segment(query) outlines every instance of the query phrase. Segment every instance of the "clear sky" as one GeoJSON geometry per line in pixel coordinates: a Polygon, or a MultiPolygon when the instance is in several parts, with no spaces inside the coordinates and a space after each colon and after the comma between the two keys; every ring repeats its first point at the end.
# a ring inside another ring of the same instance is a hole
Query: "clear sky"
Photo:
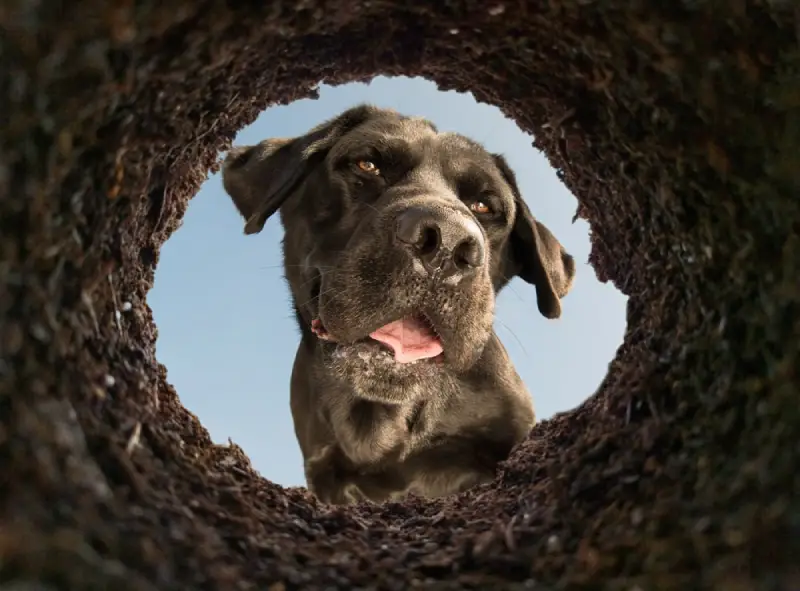
{"type": "MultiPolygon", "coordinates": [[[[175,386],[184,405],[197,414],[216,442],[224,443],[229,437],[246,451],[262,476],[285,486],[304,486],[302,459],[294,434],[289,405],[289,377],[299,338],[281,268],[280,240],[282,231],[277,215],[268,222],[260,235],[244,236],[243,222],[223,188],[218,174],[208,179],[190,205],[181,228],[164,244],[149,301],[158,327],[157,356],[168,368],[168,380],[175,386]]],[[[490,151],[503,153],[516,173],[522,193],[537,218],[549,227],[578,263],[574,290],[562,301],[563,312],[560,320],[546,320],[537,312],[535,288],[516,278],[498,297],[496,330],[532,395],[539,420],[574,407],[597,389],[624,335],[626,298],[610,284],[600,284],[587,261],[590,250],[588,224],[582,220],[571,223],[578,202],[559,180],[543,155],[531,146],[532,139],[494,107],[476,102],[470,94],[438,91],[433,83],[421,79],[377,78],[370,83],[335,87],[321,86],[319,100],[304,100],[266,110],[253,124],[240,131],[235,144],[251,144],[266,138],[300,135],[318,123],[358,103],[368,102],[432,120],[440,129],[460,132],[484,144],[490,151]]]]}

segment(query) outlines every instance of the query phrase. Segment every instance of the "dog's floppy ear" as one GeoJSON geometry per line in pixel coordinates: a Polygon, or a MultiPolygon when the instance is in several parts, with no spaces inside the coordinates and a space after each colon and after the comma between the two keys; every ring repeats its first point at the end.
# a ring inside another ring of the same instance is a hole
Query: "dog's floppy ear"
{"type": "Polygon", "coordinates": [[[575,274],[575,262],[547,227],[535,219],[522,197],[517,184],[515,175],[503,157],[499,155],[494,155],[495,162],[513,191],[516,204],[516,214],[509,240],[510,255],[517,275],[530,284],[534,285],[536,290],[538,309],[543,316],[549,319],[559,318],[561,314],[561,300],[571,289],[575,274]]]}
{"type": "Polygon", "coordinates": [[[377,110],[369,105],[359,105],[348,110],[336,117],[317,126],[304,135],[293,138],[274,138],[265,140],[255,145],[234,147],[228,153],[222,164],[222,178],[223,186],[241,215],[245,218],[245,234],[255,234],[260,232],[268,219],[275,213],[292,193],[308,172],[311,160],[330,149],[343,135],[368,119],[377,110]]]}

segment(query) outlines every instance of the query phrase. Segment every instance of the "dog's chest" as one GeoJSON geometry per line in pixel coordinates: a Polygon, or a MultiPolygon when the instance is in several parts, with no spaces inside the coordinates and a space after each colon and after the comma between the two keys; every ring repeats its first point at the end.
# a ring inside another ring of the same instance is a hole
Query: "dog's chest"
{"type": "Polygon", "coordinates": [[[437,406],[426,401],[421,401],[410,405],[403,409],[403,424],[405,436],[404,449],[402,456],[404,458],[427,443],[436,430],[436,426],[439,421],[439,415],[437,406]]]}

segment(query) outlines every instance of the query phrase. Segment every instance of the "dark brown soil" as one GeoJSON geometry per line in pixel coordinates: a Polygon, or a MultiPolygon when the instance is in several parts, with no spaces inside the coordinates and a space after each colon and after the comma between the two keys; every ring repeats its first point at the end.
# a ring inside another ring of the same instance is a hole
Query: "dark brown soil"
{"type": "Polygon", "coordinates": [[[787,590],[800,588],[800,235],[800,15],[789,1],[590,2],[340,0],[246,3],[199,0],[41,2],[6,0],[0,10],[0,400],[0,589],[38,580],[30,589],[438,589],[787,590]],[[145,301],[161,245],[177,227],[189,200],[237,131],[270,105],[312,95],[316,84],[368,79],[378,73],[422,76],[499,106],[537,139],[580,202],[579,215],[591,222],[595,271],[630,296],[628,332],[605,382],[582,407],[541,424],[513,455],[494,484],[448,500],[334,510],[321,506],[303,490],[281,488],[256,475],[239,447],[215,447],[196,418],[184,409],[154,356],[155,326],[145,301]]]}

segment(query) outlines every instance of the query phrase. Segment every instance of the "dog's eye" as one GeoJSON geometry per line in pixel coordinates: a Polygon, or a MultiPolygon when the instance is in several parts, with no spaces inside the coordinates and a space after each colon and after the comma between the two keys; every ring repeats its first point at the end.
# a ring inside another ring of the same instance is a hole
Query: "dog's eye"
{"type": "Polygon", "coordinates": [[[490,205],[483,201],[478,200],[471,203],[469,207],[471,211],[477,214],[482,215],[490,214],[493,211],[490,205]]]}
{"type": "Polygon", "coordinates": [[[359,160],[356,164],[359,169],[364,172],[369,174],[376,175],[376,176],[380,174],[380,170],[374,162],[367,160],[359,160]]]}

